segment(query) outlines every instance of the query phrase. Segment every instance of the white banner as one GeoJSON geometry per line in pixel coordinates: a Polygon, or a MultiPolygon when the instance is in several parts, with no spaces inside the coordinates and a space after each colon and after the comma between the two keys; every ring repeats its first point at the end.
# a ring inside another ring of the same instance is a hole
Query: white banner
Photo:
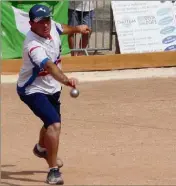
{"type": "Polygon", "coordinates": [[[159,1],[111,1],[116,30],[118,37],[120,49],[121,53],[135,53],[154,52],[165,51],[176,50],[176,3],[172,3],[171,1],[167,1],[162,3],[159,1]]]}

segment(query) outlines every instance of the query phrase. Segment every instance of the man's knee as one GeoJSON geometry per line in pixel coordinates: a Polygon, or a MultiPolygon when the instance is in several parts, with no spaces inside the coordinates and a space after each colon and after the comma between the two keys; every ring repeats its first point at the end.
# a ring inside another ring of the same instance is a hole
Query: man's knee
{"type": "Polygon", "coordinates": [[[52,127],[54,131],[60,131],[61,127],[61,123],[55,123],[49,126],[52,127]]]}
{"type": "Polygon", "coordinates": [[[57,122],[57,123],[48,124],[44,124],[45,129],[47,129],[48,131],[48,129],[54,132],[58,132],[57,131],[59,132],[61,128],[61,123],[57,122]]]}

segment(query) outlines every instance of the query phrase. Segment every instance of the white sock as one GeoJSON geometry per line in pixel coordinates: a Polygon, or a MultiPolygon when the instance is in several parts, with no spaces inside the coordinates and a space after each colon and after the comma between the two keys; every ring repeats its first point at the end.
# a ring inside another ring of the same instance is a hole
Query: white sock
{"type": "Polygon", "coordinates": [[[39,152],[42,152],[46,151],[46,148],[42,148],[39,144],[37,144],[37,148],[39,152]]]}
{"type": "Polygon", "coordinates": [[[49,172],[51,169],[58,169],[57,165],[56,167],[53,167],[49,168],[49,172]]]}

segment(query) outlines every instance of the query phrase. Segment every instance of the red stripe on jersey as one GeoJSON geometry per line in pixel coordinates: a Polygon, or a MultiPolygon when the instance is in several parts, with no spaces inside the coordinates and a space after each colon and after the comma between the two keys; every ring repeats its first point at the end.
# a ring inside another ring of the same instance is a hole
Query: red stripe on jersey
{"type": "Polygon", "coordinates": [[[38,76],[45,76],[49,74],[49,72],[45,70],[40,72],[39,72],[38,76]]]}
{"type": "Polygon", "coordinates": [[[61,64],[61,59],[57,59],[55,63],[57,66],[60,62],[61,64]]]}
{"type": "Polygon", "coordinates": [[[32,47],[29,52],[31,54],[32,51],[37,48],[41,46],[34,46],[36,47],[32,47]]]}

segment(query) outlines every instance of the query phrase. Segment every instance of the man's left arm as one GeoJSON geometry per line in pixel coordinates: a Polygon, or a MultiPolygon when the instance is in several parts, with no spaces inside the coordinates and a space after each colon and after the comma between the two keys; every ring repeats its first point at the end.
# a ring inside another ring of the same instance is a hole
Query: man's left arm
{"type": "Polygon", "coordinates": [[[71,35],[75,33],[77,33],[88,34],[90,31],[89,27],[86,25],[71,26],[63,24],[62,23],[62,27],[63,31],[62,34],[66,34],[71,35]]]}
{"type": "Polygon", "coordinates": [[[89,27],[86,25],[71,26],[64,24],[60,24],[55,22],[56,29],[59,34],[59,35],[68,34],[66,35],[71,35],[75,33],[87,34],[91,31],[89,27]]]}

